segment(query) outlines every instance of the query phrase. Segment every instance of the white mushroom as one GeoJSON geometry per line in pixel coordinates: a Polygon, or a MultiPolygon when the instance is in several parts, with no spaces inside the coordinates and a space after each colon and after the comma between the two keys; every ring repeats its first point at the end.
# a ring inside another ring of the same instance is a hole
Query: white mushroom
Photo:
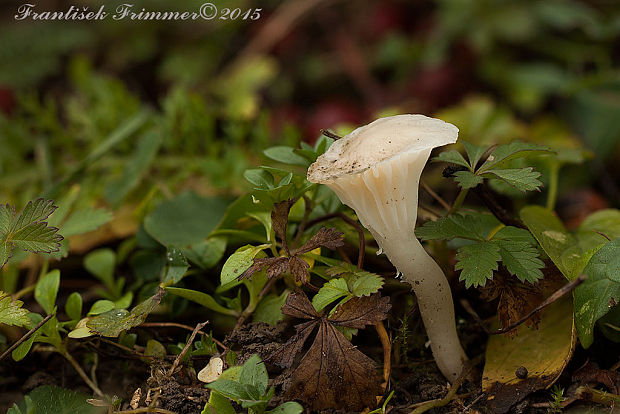
{"type": "Polygon", "coordinates": [[[449,381],[454,381],[459,375],[467,358],[460,344],[456,331],[453,300],[448,282],[441,268],[427,253],[414,234],[417,215],[419,178],[433,148],[456,142],[458,135],[458,128],[446,122],[421,115],[398,115],[379,119],[350,133],[337,141],[309,167],[307,176],[310,182],[326,184],[337,194],[341,201],[355,210],[360,221],[373,235],[380,247],[401,274],[412,286],[417,298],[421,315],[430,341],[434,357],[440,370],[449,381]]]}

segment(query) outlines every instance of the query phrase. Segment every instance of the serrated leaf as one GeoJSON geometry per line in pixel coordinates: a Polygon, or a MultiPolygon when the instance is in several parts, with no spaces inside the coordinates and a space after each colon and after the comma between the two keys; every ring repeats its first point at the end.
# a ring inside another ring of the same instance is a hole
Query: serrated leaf
{"type": "Polygon", "coordinates": [[[551,152],[547,147],[529,143],[515,141],[508,144],[500,145],[495,148],[489,157],[477,171],[477,173],[483,173],[504,163],[512,159],[525,156],[532,152],[538,152],[542,154],[551,152]]]}
{"type": "Polygon", "coordinates": [[[481,146],[470,143],[466,141],[463,141],[463,145],[465,148],[469,160],[469,164],[472,171],[474,171],[480,159],[488,149],[488,146],[481,146]]]}
{"type": "Polygon", "coordinates": [[[29,310],[22,308],[24,302],[17,300],[13,301],[10,295],[0,290],[0,324],[28,327],[30,324],[30,319],[28,318],[29,310]]]}
{"type": "Polygon", "coordinates": [[[14,247],[12,244],[5,240],[0,240],[0,268],[12,257],[14,249],[14,247]]]}
{"type": "Polygon", "coordinates": [[[455,264],[455,269],[461,270],[459,280],[464,281],[467,288],[472,286],[476,287],[485,285],[487,279],[493,279],[493,271],[498,270],[498,263],[501,259],[498,245],[492,242],[480,242],[460,247],[455,258],[459,261],[455,264]]]}
{"type": "Polygon", "coordinates": [[[593,331],[595,322],[620,303],[620,238],[616,238],[607,243],[594,254],[582,272],[588,277],[584,282],[575,289],[574,297],[575,301],[575,324],[582,346],[587,349],[593,342],[593,331]]]}
{"type": "Polygon", "coordinates": [[[71,214],[62,226],[62,232],[65,237],[81,234],[93,231],[112,220],[113,216],[113,213],[104,209],[97,209],[87,208],[85,209],[77,210],[71,214]]]}
{"type": "Polygon", "coordinates": [[[81,393],[51,385],[44,385],[38,387],[29,393],[17,406],[24,411],[18,411],[18,413],[31,414],[45,413],[64,414],[102,414],[107,412],[107,408],[103,407],[96,407],[88,402],[90,395],[81,393]]]}
{"type": "Polygon", "coordinates": [[[459,152],[455,150],[445,151],[441,153],[437,156],[432,159],[433,162],[445,162],[459,165],[468,168],[470,168],[469,164],[459,152]]]}
{"type": "Polygon", "coordinates": [[[46,200],[42,198],[28,202],[25,208],[12,224],[9,231],[13,233],[33,223],[41,222],[45,220],[53,213],[56,208],[53,204],[53,200],[46,200]]]}
{"type": "Polygon", "coordinates": [[[484,176],[488,178],[497,178],[522,191],[530,191],[539,190],[543,183],[538,178],[542,175],[531,167],[524,167],[526,168],[514,169],[494,169],[486,171],[484,176]]]}
{"type": "Polygon", "coordinates": [[[336,279],[332,279],[323,285],[319,291],[315,295],[312,300],[312,304],[317,312],[321,310],[331,303],[343,297],[351,295],[346,280],[342,278],[338,278],[336,279]]]}
{"type": "Polygon", "coordinates": [[[347,278],[347,284],[352,295],[357,297],[368,296],[379,291],[384,283],[383,278],[370,272],[360,271],[347,278]]]}
{"type": "Polygon", "coordinates": [[[460,187],[464,189],[468,189],[473,188],[480,184],[484,181],[482,177],[473,173],[469,171],[458,171],[454,173],[454,180],[458,183],[460,187]]]}
{"type": "Polygon", "coordinates": [[[47,314],[51,314],[54,309],[60,281],[60,271],[56,269],[49,272],[38,281],[35,287],[34,295],[36,300],[41,306],[47,314]]]}
{"type": "Polygon", "coordinates": [[[11,234],[9,240],[18,248],[35,253],[49,253],[60,250],[60,243],[63,239],[62,235],[57,234],[58,229],[53,227],[48,227],[46,222],[39,222],[37,223],[31,223],[24,227],[23,227],[11,234]]]}
{"type": "Polygon", "coordinates": [[[495,217],[490,214],[475,213],[465,214],[453,214],[449,216],[440,218],[434,221],[428,221],[422,226],[415,230],[416,236],[424,240],[450,239],[457,238],[461,238],[481,241],[486,240],[490,232],[497,227],[500,223],[495,217]]]}
{"type": "Polygon", "coordinates": [[[539,254],[538,250],[528,242],[508,240],[497,240],[503,264],[511,274],[516,276],[522,282],[529,281],[527,282],[534,283],[538,280],[543,278],[543,274],[540,269],[544,268],[544,263],[538,258],[539,254]]]}
{"type": "Polygon", "coordinates": [[[151,313],[160,302],[166,290],[160,289],[155,295],[147,299],[133,308],[131,312],[121,309],[114,309],[91,318],[86,325],[93,333],[109,337],[117,337],[123,331],[129,330],[133,327],[137,326],[144,322],[149,313],[151,313]]]}

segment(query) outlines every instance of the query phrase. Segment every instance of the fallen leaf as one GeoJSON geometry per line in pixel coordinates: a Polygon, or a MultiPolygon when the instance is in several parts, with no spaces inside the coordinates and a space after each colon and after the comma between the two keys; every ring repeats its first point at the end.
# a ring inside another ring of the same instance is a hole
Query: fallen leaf
{"type": "Polygon", "coordinates": [[[333,228],[327,228],[323,227],[302,246],[296,250],[295,255],[311,252],[311,251],[322,246],[333,250],[344,245],[343,238],[343,233],[339,232],[333,228]]]}
{"type": "Polygon", "coordinates": [[[310,301],[303,292],[298,291],[290,294],[281,310],[284,314],[309,321],[296,325],[296,334],[266,360],[284,368],[291,367],[297,354],[302,350],[311,333],[318,327],[313,343],[291,375],[291,384],[286,393],[285,398],[301,399],[317,410],[332,408],[360,411],[365,407],[376,405],[376,396],[381,393],[381,384],[382,379],[377,370],[376,363],[357,349],[336,327],[361,328],[385,319],[390,308],[389,299],[378,294],[367,297],[353,298],[337,309],[331,318],[316,312],[310,301]]]}
{"type": "Polygon", "coordinates": [[[486,353],[486,361],[482,381],[482,391],[489,395],[490,405],[490,411],[496,413],[506,413],[514,405],[531,393],[541,389],[547,388],[555,382],[571,358],[576,342],[576,334],[572,318],[572,297],[568,295],[548,306],[541,313],[541,319],[537,329],[527,328],[521,330],[518,336],[512,339],[503,335],[491,335],[488,342],[486,353]],[[528,376],[524,379],[517,378],[516,371],[521,367],[527,368],[528,376]]]}
{"type": "Polygon", "coordinates": [[[213,382],[219,378],[223,371],[223,360],[218,357],[212,357],[207,365],[201,370],[199,372],[197,376],[198,380],[205,383],[209,383],[213,382]]]}

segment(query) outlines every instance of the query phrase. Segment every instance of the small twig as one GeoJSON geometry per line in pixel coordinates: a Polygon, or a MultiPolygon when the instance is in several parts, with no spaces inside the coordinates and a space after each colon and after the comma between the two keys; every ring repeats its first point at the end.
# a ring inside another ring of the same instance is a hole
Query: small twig
{"type": "Polygon", "coordinates": [[[1,355],[0,356],[0,360],[1,360],[13,351],[17,347],[28,339],[39,329],[56,314],[52,313],[48,315],[40,322],[33,328],[30,330],[18,340],[1,355]]]}
{"type": "Polygon", "coordinates": [[[97,353],[93,353],[93,364],[91,368],[90,375],[93,384],[98,387],[98,381],[96,376],[96,372],[98,365],[99,360],[99,356],[97,353]]]}
{"type": "Polygon", "coordinates": [[[363,267],[365,248],[365,238],[363,229],[358,222],[357,222],[344,214],[340,212],[334,212],[311,220],[307,223],[307,227],[310,227],[320,222],[328,220],[335,218],[340,218],[348,224],[355,228],[358,234],[359,242],[359,254],[358,258],[357,267],[361,269],[363,267]]]}
{"type": "Polygon", "coordinates": [[[441,205],[446,211],[450,211],[451,210],[451,206],[442,198],[429,187],[424,181],[420,181],[420,184],[424,190],[441,205]]]}
{"type": "Polygon", "coordinates": [[[375,328],[381,341],[383,349],[383,372],[385,384],[384,385],[384,390],[388,386],[389,382],[390,375],[391,369],[391,351],[392,351],[390,338],[382,322],[381,321],[375,324],[375,328]]]}
{"type": "Polygon", "coordinates": [[[611,241],[611,238],[602,232],[597,230],[594,230],[594,232],[600,235],[609,241],[611,241]]]}
{"type": "Polygon", "coordinates": [[[474,192],[483,202],[491,212],[499,221],[508,226],[512,226],[528,230],[522,221],[511,216],[511,214],[499,204],[492,194],[486,183],[483,183],[472,189],[474,192]]]}
{"type": "MultiPolygon", "coordinates": [[[[172,322],[145,322],[138,326],[143,327],[163,327],[161,328],[170,327],[175,327],[187,330],[191,332],[195,329],[188,325],[172,322]]],[[[223,349],[228,348],[221,342],[213,337],[213,342],[215,343],[223,349]]],[[[198,333],[203,335],[210,336],[205,332],[199,329],[198,333]]]]}
{"type": "Polygon", "coordinates": [[[321,129],[320,132],[323,135],[329,138],[331,138],[335,140],[341,139],[342,137],[330,131],[325,129],[321,129]]]}
{"type": "Polygon", "coordinates": [[[304,202],[304,214],[302,219],[297,229],[293,244],[297,246],[302,235],[306,227],[309,216],[312,211],[312,200],[304,194],[303,198],[304,202]]]}
{"type": "Polygon", "coordinates": [[[506,333],[513,330],[536,314],[574,289],[586,280],[586,275],[581,274],[579,277],[563,286],[548,297],[531,311],[517,321],[506,327],[493,331],[489,330],[481,319],[466,300],[462,299],[460,302],[464,309],[471,315],[487,334],[494,335],[506,333]]]}
{"type": "Polygon", "coordinates": [[[133,410],[115,411],[112,413],[117,414],[134,414],[147,413],[170,414],[176,414],[176,412],[171,411],[164,409],[152,407],[141,407],[143,408],[131,409],[133,410]]]}
{"type": "Polygon", "coordinates": [[[173,374],[180,362],[187,352],[191,346],[197,334],[208,322],[208,321],[201,323],[197,324],[192,333],[189,339],[180,354],[176,358],[167,374],[167,377],[170,378],[173,374]]]}
{"type": "Polygon", "coordinates": [[[468,410],[480,400],[485,394],[486,393],[482,393],[479,395],[466,406],[463,408],[463,412],[468,412],[468,410]]]}
{"type": "Polygon", "coordinates": [[[94,382],[89,378],[81,367],[78,363],[73,357],[72,355],[67,352],[62,352],[55,348],[51,348],[56,352],[58,352],[65,357],[74,368],[78,374],[84,381],[93,391],[96,395],[100,397],[104,397],[104,394],[94,382]]]}

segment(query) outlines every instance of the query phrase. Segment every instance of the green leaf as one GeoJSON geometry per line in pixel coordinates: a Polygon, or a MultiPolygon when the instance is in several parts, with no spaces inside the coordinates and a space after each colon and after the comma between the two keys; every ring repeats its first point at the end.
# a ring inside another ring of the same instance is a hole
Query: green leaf
{"type": "Polygon", "coordinates": [[[269,172],[263,169],[249,169],[244,172],[244,178],[252,184],[253,184],[256,189],[270,190],[275,187],[275,183],[273,175],[269,172]]]}
{"type": "Polygon", "coordinates": [[[421,227],[415,230],[416,236],[424,240],[435,240],[459,238],[482,241],[486,240],[491,231],[501,224],[495,217],[490,214],[476,213],[470,213],[466,215],[460,214],[453,214],[449,216],[440,218],[434,221],[428,221],[421,227]]]}
{"type": "Polygon", "coordinates": [[[477,173],[481,174],[510,160],[528,155],[532,153],[538,153],[542,154],[551,152],[547,147],[534,144],[516,141],[510,142],[512,143],[497,146],[493,151],[489,157],[477,171],[477,173]]]}
{"type": "Polygon", "coordinates": [[[116,255],[114,251],[108,248],[104,248],[95,250],[86,255],[83,262],[85,269],[99,279],[106,287],[112,291],[115,291],[114,272],[116,261],[116,255]]]}
{"type": "Polygon", "coordinates": [[[516,276],[522,282],[529,281],[527,282],[534,283],[538,280],[543,278],[543,274],[540,269],[544,268],[544,263],[538,258],[539,254],[538,250],[528,242],[509,240],[497,240],[503,264],[511,274],[516,276]]]}
{"type": "Polygon", "coordinates": [[[317,312],[321,310],[331,303],[343,297],[349,296],[351,295],[346,280],[343,278],[335,278],[337,279],[332,279],[323,285],[313,298],[312,303],[317,312]]]}
{"type": "Polygon", "coordinates": [[[73,235],[82,234],[93,231],[112,220],[113,216],[113,213],[104,209],[96,209],[89,208],[78,210],[72,213],[62,226],[62,232],[65,237],[68,237],[73,235]]]}
{"type": "Polygon", "coordinates": [[[81,318],[82,308],[83,304],[81,295],[77,292],[72,292],[68,298],[65,305],[65,311],[71,320],[78,320],[81,318]]]}
{"type": "Polygon", "coordinates": [[[463,141],[463,144],[467,153],[469,161],[469,164],[471,171],[474,171],[480,159],[488,149],[488,146],[480,146],[470,143],[466,141],[463,141]]]}
{"type": "Polygon", "coordinates": [[[209,234],[213,231],[225,213],[228,203],[226,199],[219,197],[203,197],[191,192],[186,192],[174,198],[160,204],[144,219],[144,229],[164,246],[174,245],[180,247],[184,247],[198,243],[206,239],[209,234]]]}
{"type": "Polygon", "coordinates": [[[139,325],[145,321],[148,314],[152,312],[160,302],[165,292],[162,288],[155,295],[147,299],[135,307],[131,312],[121,309],[114,309],[91,318],[86,325],[93,333],[109,337],[117,337],[121,332],[132,328],[139,325]]]}
{"type": "Polygon", "coordinates": [[[218,392],[212,391],[210,395],[209,400],[201,414],[236,414],[236,412],[228,399],[218,392]]]}
{"type": "Polygon", "coordinates": [[[223,266],[221,273],[221,284],[222,286],[237,280],[252,264],[255,256],[264,249],[270,247],[270,244],[264,244],[257,246],[247,245],[240,248],[227,259],[223,266]]]}
{"type": "Polygon", "coordinates": [[[22,308],[24,302],[17,300],[13,301],[10,295],[0,290],[0,324],[28,327],[30,324],[30,320],[28,317],[29,311],[22,308]]]}
{"type": "Polygon", "coordinates": [[[269,411],[266,411],[265,414],[300,414],[304,412],[303,407],[299,403],[292,401],[283,403],[274,409],[269,411]]]}
{"type": "Polygon", "coordinates": [[[491,177],[499,179],[516,188],[522,191],[529,191],[540,190],[540,186],[542,186],[542,182],[538,178],[542,175],[531,167],[525,167],[527,168],[513,169],[497,169],[487,170],[484,175],[487,178],[491,177]]]}
{"type": "Polygon", "coordinates": [[[87,400],[92,396],[51,385],[45,385],[37,388],[30,392],[22,402],[17,405],[23,414],[42,414],[46,413],[63,414],[102,414],[107,412],[107,408],[93,406],[87,400]]]}
{"type": "Polygon", "coordinates": [[[293,165],[297,165],[307,167],[311,162],[304,157],[296,154],[294,148],[286,146],[274,146],[263,151],[264,155],[273,160],[279,162],[286,164],[293,165]]]}
{"type": "Polygon", "coordinates": [[[473,188],[480,184],[484,181],[482,177],[473,173],[469,171],[458,171],[454,173],[454,180],[458,183],[460,187],[464,189],[468,189],[473,188]]]}
{"type": "Polygon", "coordinates": [[[185,257],[180,250],[173,246],[168,246],[168,250],[166,254],[167,265],[166,268],[166,273],[163,281],[167,284],[174,284],[180,281],[187,271],[189,266],[185,257]]]}
{"type": "Polygon", "coordinates": [[[151,356],[160,359],[164,359],[166,356],[166,349],[164,345],[158,341],[150,338],[147,342],[145,352],[145,356],[151,356]]]}
{"type": "Polygon", "coordinates": [[[445,151],[441,153],[437,156],[432,159],[433,162],[445,162],[455,164],[466,167],[466,168],[470,168],[469,164],[459,152],[455,150],[445,151]]]}
{"type": "Polygon", "coordinates": [[[117,204],[138,185],[141,179],[155,159],[157,153],[162,143],[162,134],[156,130],[152,130],[144,134],[140,140],[131,158],[126,164],[122,177],[114,182],[108,185],[105,192],[105,197],[111,204],[117,204]]]}
{"type": "Polygon", "coordinates": [[[346,277],[350,292],[357,297],[368,296],[379,291],[384,283],[383,278],[373,273],[364,271],[360,271],[347,278],[346,277]]]}
{"type": "Polygon", "coordinates": [[[612,239],[620,236],[620,210],[614,209],[607,209],[597,211],[588,216],[582,223],[578,229],[577,236],[581,250],[586,251],[599,247],[607,242],[607,238],[612,239]]]}
{"type": "Polygon", "coordinates": [[[243,399],[250,399],[249,395],[246,388],[238,382],[230,380],[224,379],[219,379],[211,383],[205,385],[205,387],[214,390],[228,398],[232,399],[238,402],[243,399]]]}
{"type": "Polygon", "coordinates": [[[88,313],[87,314],[88,316],[92,316],[97,315],[116,309],[116,304],[113,302],[109,300],[97,300],[91,307],[88,313]]]}
{"type": "Polygon", "coordinates": [[[261,395],[264,395],[267,390],[268,382],[269,379],[265,365],[257,354],[253,354],[243,365],[239,377],[239,383],[256,387],[261,395]]]}
{"type": "Polygon", "coordinates": [[[183,254],[192,262],[204,270],[210,269],[216,265],[222,258],[225,252],[227,244],[227,239],[224,237],[209,237],[207,240],[182,249],[183,254]]]}
{"type": "Polygon", "coordinates": [[[525,206],[520,213],[520,217],[537,240],[546,253],[568,280],[574,280],[581,272],[594,252],[583,253],[579,247],[576,238],[571,234],[567,232],[562,223],[552,211],[540,206],[525,206]]]}
{"type": "Polygon", "coordinates": [[[41,198],[34,201],[30,201],[21,213],[16,215],[14,209],[7,204],[0,206],[0,268],[4,265],[12,255],[15,247],[35,253],[49,253],[59,251],[63,237],[57,233],[58,229],[54,227],[50,227],[45,220],[50,216],[56,208],[53,204],[53,200],[45,200],[41,198]]]}
{"type": "Polygon", "coordinates": [[[38,281],[35,287],[34,295],[36,300],[41,306],[47,314],[51,314],[54,311],[56,299],[59,287],[60,279],[60,271],[56,269],[49,272],[38,281]]]}
{"type": "Polygon", "coordinates": [[[594,254],[583,271],[587,278],[584,282],[575,289],[574,298],[575,314],[575,324],[582,346],[587,349],[593,342],[593,330],[595,322],[611,310],[620,300],[620,238],[616,238],[606,244],[594,254]]]}
{"type": "Polygon", "coordinates": [[[461,271],[459,280],[464,281],[467,288],[472,286],[476,287],[485,285],[487,279],[493,279],[493,271],[498,269],[498,262],[501,258],[498,244],[491,242],[481,242],[467,245],[458,249],[456,257],[458,261],[454,268],[461,271]]]}
{"type": "Polygon", "coordinates": [[[207,308],[220,313],[228,315],[237,316],[237,312],[226,308],[221,305],[211,296],[205,293],[194,290],[172,287],[166,287],[165,290],[177,296],[179,296],[192,301],[201,305],[207,308]]]}
{"type": "Polygon", "coordinates": [[[259,303],[255,311],[253,312],[252,317],[253,322],[264,322],[274,326],[284,318],[280,308],[283,306],[290,291],[286,290],[279,295],[270,294],[263,298],[259,303]]]}

